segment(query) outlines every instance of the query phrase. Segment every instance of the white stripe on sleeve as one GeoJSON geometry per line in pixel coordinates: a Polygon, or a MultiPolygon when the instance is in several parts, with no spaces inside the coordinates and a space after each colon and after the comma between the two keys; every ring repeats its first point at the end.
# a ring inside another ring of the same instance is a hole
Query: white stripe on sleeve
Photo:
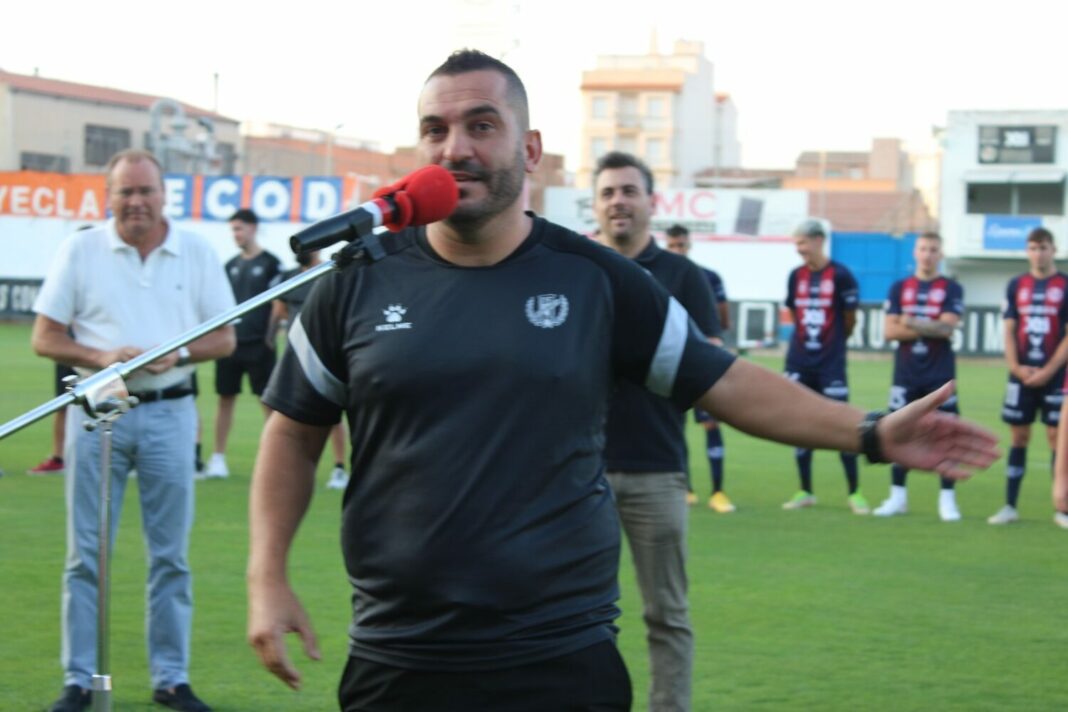
{"type": "Polygon", "coordinates": [[[298,316],[297,320],[290,329],[288,336],[289,346],[293,351],[297,358],[307,379],[321,396],[340,407],[344,407],[346,402],[346,386],[329,371],[325,367],[309,341],[302,324],[302,317],[298,316]]]}
{"type": "Polygon", "coordinates": [[[670,397],[682,357],[688,333],[689,315],[679,302],[672,296],[669,301],[661,336],[658,346],[651,362],[645,385],[648,390],[663,397],[670,397]]]}

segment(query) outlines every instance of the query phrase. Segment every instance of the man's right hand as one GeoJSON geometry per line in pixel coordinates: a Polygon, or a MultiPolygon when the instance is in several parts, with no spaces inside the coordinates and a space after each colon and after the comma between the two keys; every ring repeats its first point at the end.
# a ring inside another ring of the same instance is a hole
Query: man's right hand
{"type": "Polygon", "coordinates": [[[1034,374],[1038,369],[1033,366],[1018,364],[1010,369],[1010,373],[1022,383],[1025,384],[1034,374]]]}
{"type": "Polygon", "coordinates": [[[144,352],[143,349],[130,346],[124,346],[113,350],[107,351],[100,351],[96,364],[99,369],[103,369],[120,362],[126,362],[138,356],[144,352]]]}
{"type": "Polygon", "coordinates": [[[313,660],[321,659],[317,639],[309,618],[288,583],[258,583],[250,580],[248,586],[249,603],[248,624],[248,642],[256,651],[265,667],[273,674],[294,690],[300,689],[301,676],[290,660],[286,648],[284,637],[287,633],[296,632],[301,639],[306,655],[313,660]]]}

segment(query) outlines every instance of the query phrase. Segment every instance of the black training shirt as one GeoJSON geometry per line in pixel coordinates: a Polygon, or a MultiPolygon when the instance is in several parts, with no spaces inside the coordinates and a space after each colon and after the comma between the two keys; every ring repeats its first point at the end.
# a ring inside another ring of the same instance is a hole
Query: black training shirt
{"type": "Polygon", "coordinates": [[[473,670],[510,667],[564,654],[615,636],[620,526],[602,467],[603,427],[612,386],[618,377],[646,384],[685,408],[708,389],[733,361],[728,353],[709,345],[691,326],[685,311],[640,266],[585,238],[535,216],[530,236],[510,257],[489,267],[457,267],[435,256],[421,227],[384,238],[390,256],[369,266],[328,275],[317,283],[290,334],[288,347],[263,398],[267,405],[302,423],[329,425],[345,411],[352,433],[352,475],[343,500],[342,548],[354,591],[351,654],[408,669],[473,670]]]}
{"type": "MultiPolygon", "coordinates": [[[[607,472],[643,473],[682,472],[686,470],[687,451],[684,435],[684,409],[668,399],[649,391],[637,382],[622,380],[613,396],[606,427],[605,465],[607,472]]],[[[699,331],[709,337],[719,336],[721,332],[714,294],[702,269],[688,258],[660,249],[653,240],[634,260],[656,279],[687,311],[699,331]]]]}
{"type": "MultiPolygon", "coordinates": [[[[225,266],[235,298],[239,304],[265,291],[276,282],[280,269],[280,261],[272,254],[264,250],[251,259],[245,259],[239,254],[230,259],[225,266]]],[[[236,336],[238,343],[256,342],[265,340],[271,306],[267,303],[243,315],[235,326],[236,336]]]]}

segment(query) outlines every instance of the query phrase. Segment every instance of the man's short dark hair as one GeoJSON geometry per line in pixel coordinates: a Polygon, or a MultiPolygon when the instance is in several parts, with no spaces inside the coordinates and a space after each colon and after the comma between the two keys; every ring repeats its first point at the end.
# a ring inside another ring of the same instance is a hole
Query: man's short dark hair
{"type": "Polygon", "coordinates": [[[1044,227],[1037,227],[1031,230],[1027,238],[1027,242],[1047,242],[1054,245],[1053,233],[1044,227]]]}
{"type": "Polygon", "coordinates": [[[593,174],[594,184],[602,171],[609,169],[635,168],[641,173],[646,184],[647,194],[652,195],[654,188],[654,180],[652,172],[644,162],[632,154],[619,151],[612,151],[603,155],[598,161],[593,174]]]}
{"type": "Polygon", "coordinates": [[[238,221],[255,226],[258,225],[258,218],[252,209],[245,208],[240,208],[230,217],[229,222],[238,221]]]}
{"type": "Polygon", "coordinates": [[[686,238],[688,241],[690,233],[688,229],[684,226],[680,224],[674,224],[668,228],[665,232],[668,237],[675,238],[686,238]]]}
{"type": "Polygon", "coordinates": [[[524,84],[515,71],[505,63],[479,50],[466,48],[454,52],[427,77],[427,82],[437,76],[454,76],[476,71],[494,71],[502,75],[506,80],[512,105],[520,124],[521,129],[525,131],[529,129],[529,104],[524,84]]]}
{"type": "Polygon", "coordinates": [[[924,231],[917,236],[917,239],[925,239],[937,241],[941,245],[942,241],[942,237],[938,232],[930,231],[924,231]]]}

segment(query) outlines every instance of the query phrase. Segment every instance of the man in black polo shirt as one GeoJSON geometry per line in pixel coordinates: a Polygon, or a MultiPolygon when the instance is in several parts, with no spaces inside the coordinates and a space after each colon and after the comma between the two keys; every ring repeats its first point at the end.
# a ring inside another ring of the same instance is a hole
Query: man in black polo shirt
{"type": "MultiPolygon", "coordinates": [[[[690,710],[693,637],[689,619],[685,563],[687,524],[687,452],[684,433],[684,409],[634,382],[621,381],[612,399],[606,426],[605,466],[622,524],[628,539],[643,603],[652,680],[649,693],[650,712],[684,711],[690,710]]],[[[717,338],[720,332],[715,296],[699,267],[688,259],[658,248],[648,228],[653,211],[653,176],[647,165],[628,153],[610,152],[599,160],[594,172],[594,208],[605,244],[643,267],[685,308],[704,337],[717,338]]]]}
{"type": "Polygon", "coordinates": [[[285,652],[284,633],[297,631],[309,656],[320,655],[311,623],[287,579],[287,555],[314,488],[315,467],[330,428],[346,412],[353,444],[351,478],[343,504],[342,546],[354,596],[349,660],[338,693],[343,710],[625,710],[631,705],[629,679],[615,646],[619,523],[601,463],[607,402],[617,380],[639,382],[683,408],[695,403],[745,431],[799,445],[858,450],[959,476],[996,458],[992,438],[974,426],[931,413],[950,388],[875,422],[847,405],[830,401],[710,345],[678,303],[634,262],[523,210],[522,185],[541,159],[541,134],[529,128],[525,89],[510,67],[478,51],[454,53],[425,83],[419,102],[419,159],[447,168],[459,182],[459,203],[449,219],[385,238],[388,258],[327,276],[314,288],[290,334],[290,344],[263,399],[275,410],[265,427],[251,488],[248,637],[267,669],[295,689],[302,679],[285,652]]]}
{"type": "MultiPolygon", "coordinates": [[[[216,362],[215,389],[219,397],[215,426],[215,446],[205,472],[206,478],[225,478],[229,476],[229,470],[225,457],[237,396],[241,393],[243,377],[247,372],[251,391],[258,397],[262,395],[275,364],[275,345],[273,339],[268,339],[268,324],[271,308],[268,303],[242,316],[236,324],[237,348],[232,355],[216,362]]],[[[277,257],[262,248],[257,241],[258,218],[251,209],[243,208],[236,211],[230,220],[230,226],[239,252],[224,265],[236,300],[239,304],[265,291],[276,283],[280,272],[280,262],[277,257]]],[[[264,417],[271,411],[264,405],[264,417]]]]}

